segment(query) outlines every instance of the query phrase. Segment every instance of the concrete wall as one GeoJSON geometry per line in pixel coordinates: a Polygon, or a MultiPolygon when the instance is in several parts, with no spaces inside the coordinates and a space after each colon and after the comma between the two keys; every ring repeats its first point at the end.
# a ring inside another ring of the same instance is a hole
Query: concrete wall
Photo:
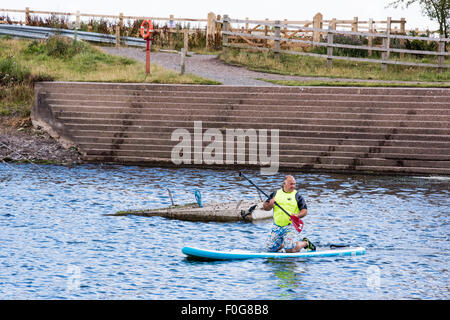
{"type": "MultiPolygon", "coordinates": [[[[32,111],[33,124],[41,126],[67,146],[77,146],[86,161],[150,165],[174,165],[170,154],[179,142],[171,139],[174,130],[184,128],[194,137],[194,121],[201,121],[203,134],[208,128],[218,130],[225,135],[226,129],[254,129],[261,134],[261,129],[270,130],[279,129],[279,154],[280,168],[304,170],[314,169],[330,171],[354,171],[382,173],[429,174],[450,174],[450,89],[310,87],[262,87],[89,83],[44,82],[35,84],[36,103],[32,111]]],[[[252,166],[247,159],[241,167],[252,166]]],[[[211,142],[203,141],[203,148],[211,142]]],[[[196,166],[208,166],[204,162],[196,166]]],[[[209,166],[223,166],[216,163],[209,166]]],[[[250,149],[247,143],[246,152],[250,149]]]]}

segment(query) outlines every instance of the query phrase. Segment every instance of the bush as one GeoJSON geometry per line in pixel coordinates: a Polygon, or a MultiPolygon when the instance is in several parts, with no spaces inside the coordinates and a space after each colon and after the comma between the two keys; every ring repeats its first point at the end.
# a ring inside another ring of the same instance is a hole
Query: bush
{"type": "MultiPolygon", "coordinates": [[[[334,35],[333,42],[335,44],[342,44],[358,46],[364,46],[364,38],[357,36],[334,35]]],[[[368,51],[366,50],[355,49],[341,48],[337,48],[333,47],[333,55],[336,56],[360,57],[368,57],[368,51]]],[[[327,54],[327,47],[323,46],[311,48],[310,52],[321,54],[327,54]]]]}
{"type": "Polygon", "coordinates": [[[34,40],[31,42],[30,42],[25,51],[26,53],[33,54],[46,54],[45,46],[42,45],[42,41],[34,40]]]}
{"type": "MultiPolygon", "coordinates": [[[[417,40],[411,40],[407,39],[405,45],[406,49],[411,50],[432,51],[437,51],[438,45],[439,44],[435,41],[417,40]]],[[[426,37],[429,35],[418,35],[413,31],[411,31],[409,35],[412,36],[426,37]]]]}
{"type": "Polygon", "coordinates": [[[75,41],[69,38],[65,37],[57,36],[53,36],[46,41],[47,53],[50,56],[62,58],[70,58],[83,51],[86,47],[83,42],[79,41],[75,41]]]}
{"type": "Polygon", "coordinates": [[[80,41],[75,41],[69,38],[60,36],[53,36],[48,39],[43,41],[39,41],[35,40],[31,42],[26,50],[26,53],[33,54],[44,54],[53,57],[66,59],[71,58],[80,53],[88,49],[86,45],[80,41]]]}
{"type": "Polygon", "coordinates": [[[0,85],[4,86],[8,86],[16,84],[25,82],[31,78],[31,72],[18,63],[14,57],[10,56],[4,58],[0,58],[0,85]]]}
{"type": "Polygon", "coordinates": [[[52,15],[43,18],[37,15],[30,15],[29,21],[28,25],[33,26],[47,27],[54,28],[58,28],[67,29],[68,27],[69,20],[68,16],[59,16],[54,14],[50,14],[52,15]]]}

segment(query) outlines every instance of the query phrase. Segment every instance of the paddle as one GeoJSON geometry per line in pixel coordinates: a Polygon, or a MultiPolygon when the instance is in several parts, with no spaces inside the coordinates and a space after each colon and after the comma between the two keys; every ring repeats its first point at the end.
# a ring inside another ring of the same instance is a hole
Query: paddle
{"type": "MultiPolygon", "coordinates": [[[[288,215],[294,226],[299,233],[302,231],[304,223],[303,222],[300,218],[294,215],[289,214],[286,210],[281,207],[275,200],[274,203],[274,204],[278,206],[284,213],[288,215]]],[[[240,172],[239,171],[239,176],[244,178],[251,184],[260,192],[267,198],[269,198],[269,196],[262,190],[249,179],[243,174],[240,172]]]]}

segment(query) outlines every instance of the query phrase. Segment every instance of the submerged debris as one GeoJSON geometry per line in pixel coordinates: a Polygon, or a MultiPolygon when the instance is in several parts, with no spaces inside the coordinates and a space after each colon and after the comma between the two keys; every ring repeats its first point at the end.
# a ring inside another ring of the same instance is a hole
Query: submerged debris
{"type": "Polygon", "coordinates": [[[220,222],[239,221],[253,221],[257,220],[268,219],[272,217],[272,211],[266,211],[262,209],[262,202],[256,201],[240,200],[240,201],[221,203],[216,203],[204,204],[201,208],[198,203],[192,203],[181,205],[176,205],[164,208],[150,209],[135,210],[119,211],[113,214],[106,214],[106,216],[125,216],[129,215],[146,216],[159,216],[174,219],[193,221],[216,221],[220,222]]]}

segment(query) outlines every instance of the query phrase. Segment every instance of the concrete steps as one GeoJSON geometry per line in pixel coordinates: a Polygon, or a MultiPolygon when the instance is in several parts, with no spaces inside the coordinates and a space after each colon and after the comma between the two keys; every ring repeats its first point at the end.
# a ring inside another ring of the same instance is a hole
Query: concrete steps
{"type": "MultiPolygon", "coordinates": [[[[72,100],[86,100],[87,96],[91,100],[100,101],[129,101],[130,96],[136,97],[136,102],[142,102],[159,101],[163,99],[168,102],[179,102],[179,99],[194,95],[198,102],[207,101],[223,103],[224,98],[229,103],[241,103],[245,104],[246,101],[255,102],[259,104],[269,103],[274,100],[279,101],[281,98],[286,104],[293,103],[297,103],[303,101],[321,101],[336,102],[349,101],[348,95],[336,94],[326,94],[318,96],[313,94],[264,94],[262,98],[260,93],[242,93],[237,98],[235,93],[218,93],[212,98],[210,92],[198,93],[187,91],[180,92],[166,91],[153,92],[140,94],[131,90],[119,92],[112,91],[105,97],[106,91],[102,94],[95,93],[89,94],[94,90],[85,90],[79,91],[75,94],[61,91],[59,92],[53,92],[49,95],[49,99],[57,99],[66,98],[72,100]]],[[[446,97],[440,96],[419,96],[397,95],[393,95],[389,97],[389,102],[402,104],[410,102],[413,103],[447,103],[446,97]]],[[[352,102],[362,101],[383,102],[383,97],[379,95],[368,95],[364,96],[352,96],[352,102]]]]}
{"type": "Polygon", "coordinates": [[[351,87],[302,87],[286,86],[272,87],[238,86],[206,85],[202,86],[196,85],[163,84],[119,83],[65,82],[40,82],[40,87],[47,87],[51,86],[52,91],[61,89],[70,92],[69,90],[73,90],[75,85],[77,90],[89,89],[90,90],[101,90],[107,92],[110,90],[130,90],[142,93],[164,91],[172,91],[211,92],[218,93],[227,92],[240,93],[244,92],[259,93],[277,93],[284,94],[295,93],[332,94],[334,93],[348,95],[381,95],[385,96],[398,95],[407,95],[416,94],[422,96],[450,96],[449,90],[445,88],[411,88],[351,87]]]}
{"type": "Polygon", "coordinates": [[[108,104],[109,102],[122,103],[127,107],[138,107],[140,103],[184,103],[188,100],[192,104],[206,104],[233,105],[240,104],[256,106],[272,106],[276,103],[277,107],[290,106],[321,106],[325,104],[329,106],[344,107],[360,107],[363,102],[365,108],[371,108],[376,107],[381,104],[387,108],[392,107],[413,109],[418,108],[426,109],[431,108],[444,108],[448,107],[448,103],[444,102],[418,102],[388,101],[368,99],[363,101],[359,100],[346,100],[338,101],[334,100],[296,99],[266,98],[256,98],[234,97],[218,97],[200,97],[190,94],[179,96],[148,96],[150,97],[133,95],[128,96],[122,95],[100,95],[98,94],[89,96],[81,94],[49,94],[48,98],[54,101],[65,100],[88,101],[96,101],[108,104]]]}
{"type": "MultiPolygon", "coordinates": [[[[67,99],[46,99],[47,102],[56,108],[60,106],[67,108],[85,107],[92,108],[99,108],[100,111],[106,111],[106,108],[120,109],[124,112],[131,111],[137,112],[147,111],[172,109],[175,110],[189,110],[196,111],[205,110],[229,112],[237,111],[238,112],[273,112],[273,105],[268,105],[230,104],[223,105],[210,103],[192,103],[188,100],[182,104],[169,102],[138,102],[128,103],[112,101],[66,100],[67,99]]],[[[350,113],[387,114],[402,114],[406,115],[439,114],[450,115],[448,105],[440,104],[431,108],[424,106],[414,108],[410,108],[410,105],[398,105],[386,107],[372,106],[362,103],[358,106],[349,107],[345,104],[332,106],[325,102],[324,105],[315,106],[311,105],[301,105],[293,103],[292,105],[285,105],[281,108],[277,108],[279,112],[327,112],[350,113]]]]}
{"type": "MultiPolygon", "coordinates": [[[[399,127],[434,128],[441,128],[450,132],[450,116],[435,116],[435,120],[425,120],[419,116],[411,117],[405,117],[400,120],[392,120],[392,116],[386,116],[380,119],[368,119],[362,116],[357,119],[337,118],[332,118],[324,113],[321,117],[316,117],[315,113],[309,116],[302,114],[296,117],[283,117],[278,114],[275,116],[265,116],[257,115],[246,120],[245,123],[259,125],[265,125],[266,120],[270,119],[272,123],[295,124],[299,123],[304,124],[327,125],[350,127],[371,127],[375,126],[384,127],[399,127]],[[447,120],[449,121],[436,122],[436,119],[447,120]]],[[[104,118],[104,113],[100,112],[65,112],[57,111],[62,115],[58,118],[66,120],[71,119],[75,121],[87,119],[91,121],[97,121],[99,125],[103,122],[111,121],[111,124],[119,124],[124,121],[133,120],[136,124],[154,121],[165,121],[169,115],[174,122],[179,122],[181,126],[183,122],[201,121],[211,123],[217,123],[226,117],[227,122],[239,123],[244,119],[237,113],[230,115],[215,115],[189,114],[189,110],[183,110],[182,114],[171,114],[167,111],[165,114],[137,113],[112,113],[108,118],[104,118]]]]}
{"type": "MultiPolygon", "coordinates": [[[[324,164],[325,163],[348,164],[356,162],[369,165],[374,164],[396,165],[400,162],[414,166],[420,167],[424,165],[432,163],[435,167],[450,168],[450,155],[442,155],[438,158],[435,154],[417,155],[393,153],[359,153],[359,157],[355,160],[355,152],[351,152],[306,150],[301,150],[280,150],[280,158],[286,159],[297,160],[307,163],[311,162],[324,164]]],[[[173,146],[167,145],[163,145],[156,147],[148,144],[144,149],[142,145],[136,146],[130,146],[113,148],[103,145],[91,145],[88,152],[89,155],[110,155],[125,156],[131,153],[135,156],[144,157],[158,157],[162,158],[166,157],[170,158],[173,146]]],[[[223,155],[222,159],[225,161],[227,153],[222,149],[223,155]]],[[[192,155],[196,154],[195,150],[191,150],[192,155]]],[[[257,149],[253,149],[256,154],[257,149]]]]}
{"type": "MultiPolygon", "coordinates": [[[[325,153],[336,153],[340,152],[345,153],[360,153],[368,156],[372,155],[377,157],[381,154],[389,154],[393,155],[398,154],[402,156],[413,155],[418,157],[425,156],[433,157],[435,155],[448,155],[446,148],[414,147],[387,146],[373,147],[365,145],[341,145],[319,144],[307,144],[312,141],[306,141],[301,144],[301,149],[297,149],[299,143],[287,143],[282,139],[279,150],[282,152],[286,150],[293,152],[297,152],[302,153],[306,152],[325,153]]],[[[165,148],[173,149],[173,145],[167,143],[168,139],[160,138],[151,139],[141,138],[141,139],[121,137],[116,139],[114,138],[90,137],[78,136],[77,139],[82,146],[89,149],[104,148],[113,144],[118,140],[124,140],[125,143],[118,146],[118,149],[127,150],[156,148],[160,149],[165,148]],[[129,141],[125,140],[132,139],[129,141]]],[[[248,150],[258,149],[248,145],[248,141],[245,146],[248,150]]],[[[211,142],[202,141],[202,146],[205,147],[211,142]]],[[[197,142],[195,139],[193,142],[197,142]]]]}
{"type": "MultiPolygon", "coordinates": [[[[442,135],[445,139],[450,133],[450,129],[446,128],[444,123],[439,123],[437,128],[431,123],[424,122],[423,124],[417,123],[417,127],[408,128],[404,126],[404,122],[383,121],[361,121],[361,122],[330,119],[325,120],[317,119],[301,119],[303,124],[291,123],[293,119],[286,119],[280,118],[279,121],[284,123],[283,127],[286,134],[290,136],[289,131],[293,132],[297,132],[301,129],[305,131],[329,132],[332,130],[337,132],[358,133],[382,133],[394,135],[401,134],[407,135],[411,134],[417,137],[422,137],[436,135],[442,135]]],[[[125,131],[131,122],[136,126],[136,130],[147,132],[162,122],[164,117],[155,116],[156,119],[151,120],[135,119],[131,118],[125,119],[100,119],[59,117],[64,121],[75,121],[70,126],[75,130],[81,130],[94,126],[110,128],[116,131],[125,131]]],[[[277,123],[265,124],[262,119],[260,122],[233,122],[233,126],[228,126],[229,122],[223,121],[209,121],[210,126],[202,128],[208,129],[211,128],[221,128],[226,126],[230,129],[264,129],[278,129],[279,125],[277,123]]],[[[174,116],[170,127],[162,127],[168,131],[172,131],[176,128],[189,128],[188,124],[197,121],[207,122],[208,120],[203,117],[196,118],[184,117],[186,119],[180,119],[174,116]]]]}
{"type": "MultiPolygon", "coordinates": [[[[378,127],[373,128],[361,127],[340,127],[328,126],[306,125],[302,126],[298,125],[284,125],[291,130],[280,131],[280,134],[287,137],[303,137],[320,138],[325,137],[339,139],[366,139],[379,140],[379,145],[384,145],[385,141],[396,140],[422,141],[445,142],[449,139],[449,135],[440,135],[438,131],[449,132],[445,129],[409,128],[399,128],[401,129],[378,127]],[[304,131],[295,131],[299,127],[304,128],[304,131]],[[343,130],[341,131],[330,131],[332,130],[343,130]],[[430,130],[433,134],[429,134],[430,130]]],[[[146,126],[142,121],[137,122],[133,122],[134,128],[129,128],[125,123],[120,125],[112,124],[113,120],[108,120],[101,124],[86,118],[84,124],[75,123],[66,125],[71,130],[83,135],[84,131],[92,132],[91,128],[95,126],[98,130],[98,135],[106,136],[108,135],[133,137],[137,138],[142,137],[147,137],[149,133],[158,135],[170,133],[177,129],[187,129],[188,127],[180,125],[179,127],[156,127],[160,121],[146,122],[146,126]]],[[[256,127],[251,124],[242,123],[242,127],[237,125],[227,127],[230,129],[236,128],[249,129],[256,127]]],[[[267,130],[272,130],[277,129],[276,125],[266,125],[267,130]]],[[[218,127],[222,123],[217,123],[218,127]]],[[[209,129],[204,127],[202,129],[209,129]]]]}
{"type": "Polygon", "coordinates": [[[268,165],[260,158],[255,162],[250,161],[249,154],[258,154],[258,146],[248,142],[233,148],[234,153],[245,152],[245,163],[226,163],[227,151],[225,146],[227,129],[243,129],[258,134],[267,129],[267,156],[272,150],[279,150],[279,168],[302,170],[353,171],[405,174],[450,174],[450,89],[297,87],[257,87],[88,83],[47,82],[36,84],[36,103],[32,113],[33,122],[47,125],[56,137],[63,137],[68,144],[77,145],[87,161],[124,163],[150,165],[174,165],[171,158],[173,149],[180,141],[171,141],[172,133],[178,129],[183,129],[191,135],[191,161],[183,164],[187,166],[254,167],[268,165]],[[193,159],[203,156],[194,149],[194,145],[200,145],[203,153],[212,141],[194,136],[194,122],[201,122],[201,133],[210,132],[220,135],[223,140],[222,161],[194,163],[193,159]],[[279,144],[273,149],[271,143],[271,130],[279,130],[279,144]]]}
{"type": "MultiPolygon", "coordinates": [[[[183,115],[215,116],[220,111],[209,108],[197,109],[193,107],[188,109],[184,108],[153,108],[147,107],[142,110],[137,110],[128,108],[114,107],[81,106],[61,105],[53,105],[54,112],[64,112],[64,116],[79,117],[88,117],[97,118],[106,113],[110,113],[110,118],[135,117],[143,119],[153,116],[164,116],[183,115]]],[[[340,114],[339,119],[358,120],[392,120],[392,113],[379,113],[359,112],[359,110],[351,110],[344,112],[341,110],[333,110],[333,112],[339,111],[340,114]]],[[[297,111],[277,111],[277,117],[287,118],[296,117],[323,119],[321,118],[329,119],[331,111],[311,111],[307,110],[297,111]]],[[[440,109],[443,113],[429,114],[411,114],[396,112],[395,114],[399,116],[401,115],[403,120],[440,121],[438,120],[450,121],[450,113],[445,115],[445,109],[440,109]]],[[[243,112],[254,112],[254,110],[231,110],[226,113],[233,117],[237,117],[243,112]]],[[[273,111],[258,110],[257,117],[273,117],[273,111]]]]}

